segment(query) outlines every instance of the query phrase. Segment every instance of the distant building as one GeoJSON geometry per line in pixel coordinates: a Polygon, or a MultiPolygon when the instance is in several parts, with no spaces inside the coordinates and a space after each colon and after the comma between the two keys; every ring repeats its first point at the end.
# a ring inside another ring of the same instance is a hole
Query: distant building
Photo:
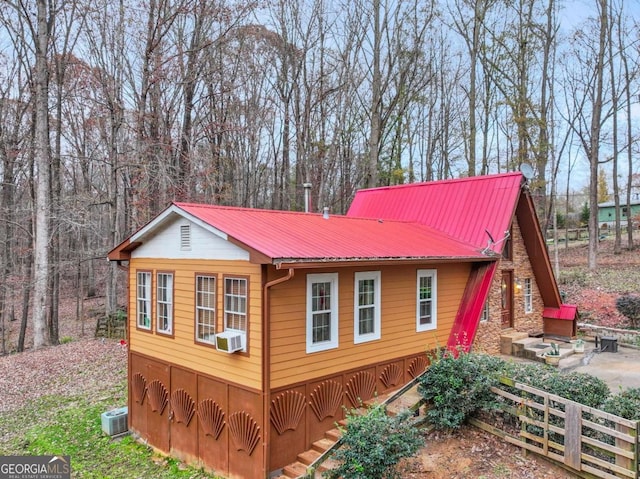
{"type": "MultiPolygon", "coordinates": [[[[610,228],[615,226],[615,202],[611,201],[598,204],[598,223],[601,228],[610,228]]],[[[628,221],[628,209],[625,201],[620,201],[620,220],[621,226],[626,226],[628,221]]],[[[631,217],[633,218],[640,215],[640,200],[631,201],[630,209],[631,207],[631,217]]]]}

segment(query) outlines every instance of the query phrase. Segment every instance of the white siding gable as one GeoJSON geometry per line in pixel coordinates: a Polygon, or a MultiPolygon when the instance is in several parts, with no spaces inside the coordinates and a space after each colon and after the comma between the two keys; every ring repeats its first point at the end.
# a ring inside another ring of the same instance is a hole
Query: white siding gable
{"type": "Polygon", "coordinates": [[[249,252],[221,237],[184,218],[175,216],[171,219],[167,218],[166,223],[158,226],[154,234],[146,234],[142,239],[143,243],[131,253],[132,258],[153,258],[186,259],[238,260],[249,260],[249,252]],[[189,226],[190,240],[190,248],[185,244],[185,226],[189,226]]]}

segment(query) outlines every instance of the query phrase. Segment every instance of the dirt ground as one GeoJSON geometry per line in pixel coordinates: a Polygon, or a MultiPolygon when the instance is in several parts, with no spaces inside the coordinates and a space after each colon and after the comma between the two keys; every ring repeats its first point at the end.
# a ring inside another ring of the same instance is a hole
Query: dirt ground
{"type": "Polygon", "coordinates": [[[497,437],[471,426],[466,426],[452,434],[431,433],[427,437],[426,445],[415,457],[402,463],[402,478],[409,479],[494,479],[500,478],[521,479],[541,479],[548,478],[565,479],[578,477],[551,463],[530,453],[525,456],[521,449],[507,443],[497,437]]]}

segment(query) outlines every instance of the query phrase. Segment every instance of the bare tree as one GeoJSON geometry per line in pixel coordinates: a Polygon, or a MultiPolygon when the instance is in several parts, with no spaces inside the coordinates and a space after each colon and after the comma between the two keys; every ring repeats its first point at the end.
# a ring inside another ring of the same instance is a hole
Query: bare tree
{"type": "MultiPolygon", "coordinates": [[[[632,42],[629,37],[629,30],[625,23],[626,18],[622,13],[616,18],[617,38],[617,47],[620,57],[622,71],[621,72],[624,94],[624,104],[626,120],[625,123],[625,145],[627,156],[627,170],[628,168],[626,191],[627,225],[627,246],[629,250],[634,249],[634,241],[633,236],[634,224],[634,220],[631,214],[632,189],[633,183],[633,149],[634,137],[632,127],[633,118],[632,111],[633,106],[632,97],[637,98],[637,87],[633,88],[633,83],[637,78],[640,71],[640,66],[635,55],[636,60],[632,62],[630,60],[634,52],[638,41],[632,42]]],[[[620,6],[621,10],[623,6],[621,2],[620,6]]]]}
{"type": "MultiPolygon", "coordinates": [[[[496,0],[459,0],[447,4],[452,20],[452,26],[456,32],[463,39],[469,58],[469,87],[467,92],[468,102],[468,112],[467,165],[467,176],[474,176],[476,172],[476,156],[477,124],[476,120],[478,89],[478,69],[480,65],[480,58],[481,52],[486,46],[484,42],[484,33],[486,28],[485,21],[488,12],[496,2],[496,0]]],[[[481,171],[483,174],[487,172],[486,157],[483,154],[481,171]]],[[[486,136],[483,143],[486,147],[486,136]]]]}
{"type": "Polygon", "coordinates": [[[21,10],[21,14],[29,23],[35,51],[35,60],[33,80],[35,98],[34,102],[35,114],[35,165],[37,169],[35,216],[34,259],[33,329],[34,350],[50,344],[49,332],[47,328],[47,312],[50,295],[48,290],[50,269],[50,260],[49,256],[51,208],[49,195],[50,181],[51,155],[49,137],[48,95],[49,89],[49,49],[50,35],[56,14],[47,0],[37,0],[36,5],[37,9],[35,23],[28,10],[21,10]]]}

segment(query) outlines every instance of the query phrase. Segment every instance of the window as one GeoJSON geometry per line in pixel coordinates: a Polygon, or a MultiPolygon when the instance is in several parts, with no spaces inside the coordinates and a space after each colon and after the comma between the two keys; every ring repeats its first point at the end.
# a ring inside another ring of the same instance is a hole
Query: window
{"type": "Polygon", "coordinates": [[[376,272],[363,272],[355,274],[354,297],[354,343],[360,343],[368,341],[380,339],[381,334],[380,327],[380,319],[381,315],[380,306],[380,271],[376,272]]]}
{"type": "Polygon", "coordinates": [[[246,332],[247,328],[247,280],[243,278],[225,278],[224,307],[225,329],[231,329],[246,332]]]}
{"type": "Polygon", "coordinates": [[[138,328],[150,330],[151,328],[151,272],[137,272],[137,284],[136,288],[137,294],[137,318],[136,323],[138,328]]]}
{"type": "Polygon", "coordinates": [[[481,314],[480,321],[483,322],[487,322],[489,319],[489,301],[487,300],[484,305],[481,314]]]}
{"type": "Polygon", "coordinates": [[[510,231],[509,230],[508,236],[506,236],[504,240],[504,244],[502,252],[502,258],[506,260],[512,260],[513,258],[513,248],[512,235],[510,231]]]}
{"type": "Polygon", "coordinates": [[[216,303],[216,276],[196,275],[196,339],[197,341],[215,344],[216,303]]]}
{"type": "Polygon", "coordinates": [[[524,285],[523,289],[524,295],[524,307],[525,313],[530,313],[533,311],[532,292],[532,283],[530,278],[526,278],[524,281],[524,285]]]}
{"type": "Polygon", "coordinates": [[[425,331],[437,328],[437,270],[418,270],[417,275],[417,320],[416,331],[425,331]]]}
{"type": "Polygon", "coordinates": [[[325,274],[308,274],[307,279],[307,345],[306,349],[307,353],[321,351],[338,347],[338,273],[327,273],[325,274]]]}
{"type": "Polygon", "coordinates": [[[173,273],[157,273],[157,297],[156,301],[157,307],[157,315],[156,332],[171,335],[173,332],[173,273]]]}

